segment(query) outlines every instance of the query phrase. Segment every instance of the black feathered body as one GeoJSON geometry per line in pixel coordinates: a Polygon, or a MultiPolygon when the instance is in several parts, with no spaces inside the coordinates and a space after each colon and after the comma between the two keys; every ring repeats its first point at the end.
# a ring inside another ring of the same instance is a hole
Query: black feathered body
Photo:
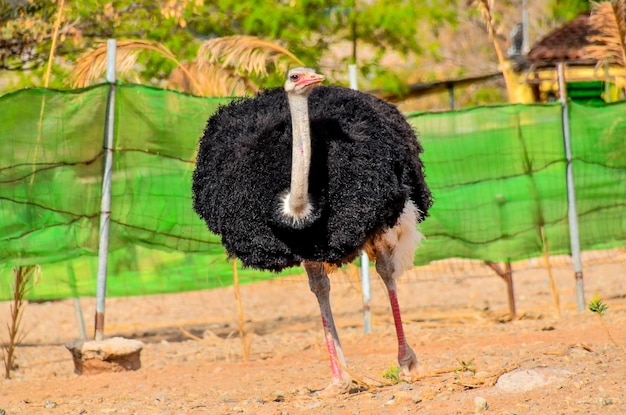
{"type": "Polygon", "coordinates": [[[368,239],[395,225],[407,201],[412,200],[424,218],[431,203],[430,193],[425,183],[419,154],[422,150],[410,125],[395,107],[375,97],[345,88],[320,86],[315,88],[309,96],[309,112],[312,150],[309,183],[310,202],[313,206],[313,220],[300,229],[294,228],[281,212],[281,198],[290,188],[292,133],[291,119],[286,92],[282,89],[267,90],[253,98],[237,100],[219,109],[209,120],[200,143],[193,181],[193,207],[211,231],[219,235],[229,255],[239,258],[245,266],[276,271],[309,260],[339,265],[354,258],[368,239]]]}

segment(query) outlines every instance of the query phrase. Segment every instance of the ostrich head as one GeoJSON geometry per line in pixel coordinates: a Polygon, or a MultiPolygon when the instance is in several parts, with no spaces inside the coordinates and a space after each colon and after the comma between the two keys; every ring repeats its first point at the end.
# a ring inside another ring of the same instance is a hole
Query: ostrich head
{"type": "Polygon", "coordinates": [[[287,93],[292,93],[300,95],[308,95],[314,87],[322,82],[325,78],[321,75],[316,73],[313,68],[299,67],[298,68],[294,68],[288,71],[284,88],[287,93]]]}

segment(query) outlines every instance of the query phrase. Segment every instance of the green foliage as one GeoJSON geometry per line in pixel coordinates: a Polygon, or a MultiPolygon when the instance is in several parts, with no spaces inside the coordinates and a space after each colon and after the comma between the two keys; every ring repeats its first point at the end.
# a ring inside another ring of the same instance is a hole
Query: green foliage
{"type": "Polygon", "coordinates": [[[483,85],[485,86],[480,86],[473,90],[469,93],[457,98],[459,102],[460,106],[466,107],[471,106],[478,106],[490,104],[496,102],[501,102],[506,101],[506,96],[502,94],[504,91],[493,86],[483,85]]]}
{"type": "Polygon", "coordinates": [[[551,5],[550,9],[552,13],[552,17],[557,20],[565,22],[571,20],[575,18],[582,13],[589,12],[591,6],[590,1],[586,0],[551,0],[551,5]]]}
{"type": "MultiPolygon", "coordinates": [[[[412,58],[414,62],[442,62],[449,58],[437,35],[442,28],[456,27],[461,22],[480,18],[476,8],[460,0],[284,0],[277,2],[273,0],[183,0],[156,2],[149,0],[115,0],[110,2],[84,0],[79,2],[65,1],[51,82],[51,87],[67,86],[66,75],[80,54],[93,49],[96,41],[111,38],[148,40],[158,42],[173,52],[180,62],[189,62],[194,58],[202,42],[217,37],[236,35],[250,35],[276,42],[290,51],[307,65],[317,67],[322,63],[330,80],[336,77],[333,71],[344,74],[347,64],[357,62],[368,87],[382,88],[400,95],[406,91],[407,82],[416,80],[388,64],[381,65],[382,57],[412,58]]],[[[0,1],[0,91],[25,86],[39,86],[43,84],[37,70],[45,65],[51,48],[53,28],[59,2],[54,0],[0,1]]],[[[128,81],[163,86],[175,65],[171,61],[155,53],[141,53],[128,81]]],[[[551,19],[564,20],[590,9],[587,0],[551,0],[551,19]]],[[[251,81],[262,88],[276,86],[282,83],[282,74],[252,77],[251,81]]],[[[418,67],[414,70],[427,75],[430,70],[440,80],[442,75],[438,68],[418,67]]],[[[502,10],[493,10],[497,19],[502,10]]]]}
{"type": "Polygon", "coordinates": [[[456,371],[454,372],[466,372],[468,371],[475,374],[476,373],[476,369],[474,367],[473,359],[468,361],[460,360],[462,359],[457,359],[457,363],[458,362],[460,366],[454,370],[456,371]]]}
{"type": "Polygon", "coordinates": [[[596,294],[593,299],[589,302],[588,307],[588,308],[591,312],[596,313],[600,316],[604,316],[602,315],[608,310],[608,306],[602,302],[597,293],[596,294]]]}
{"type": "Polygon", "coordinates": [[[401,368],[396,366],[392,364],[386,371],[382,374],[383,378],[390,380],[391,384],[396,384],[398,383],[402,380],[400,375],[401,373],[401,368]]]}
{"type": "MultiPolygon", "coordinates": [[[[181,62],[192,60],[202,41],[216,37],[235,35],[251,35],[277,42],[288,49],[308,65],[315,67],[330,50],[340,57],[333,62],[333,66],[342,70],[356,58],[365,69],[364,76],[391,77],[381,81],[383,85],[389,84],[398,89],[391,69],[376,66],[380,57],[389,52],[418,54],[431,46],[421,44],[418,29],[427,25],[434,28],[457,21],[457,8],[452,0],[438,2],[411,0],[375,0],[370,2],[318,0],[286,1],[262,0],[255,1],[227,0],[212,1],[184,0],[157,3],[147,0],[118,0],[108,3],[95,0],[86,0],[79,2],[65,2],[57,52],[57,56],[69,65],[83,52],[93,47],[94,41],[108,38],[153,40],[169,48],[181,62]]],[[[8,61],[13,69],[37,68],[45,65],[51,45],[51,36],[57,2],[50,0],[34,0],[27,2],[0,0],[0,70],[7,67],[1,63],[8,61]],[[10,50],[2,47],[2,40],[18,39],[31,55],[11,55],[10,50]]],[[[172,63],[154,54],[139,57],[139,79],[144,83],[159,83],[168,76],[173,67],[172,63]]],[[[263,87],[275,86],[282,83],[282,75],[252,80],[263,87]]],[[[56,71],[52,75],[62,75],[56,71]]]]}
{"type": "Polygon", "coordinates": [[[593,299],[589,302],[588,307],[589,310],[597,315],[607,335],[611,341],[616,347],[620,347],[612,335],[610,330],[605,322],[603,317],[604,313],[608,310],[608,306],[602,302],[597,293],[596,294],[593,299]]]}

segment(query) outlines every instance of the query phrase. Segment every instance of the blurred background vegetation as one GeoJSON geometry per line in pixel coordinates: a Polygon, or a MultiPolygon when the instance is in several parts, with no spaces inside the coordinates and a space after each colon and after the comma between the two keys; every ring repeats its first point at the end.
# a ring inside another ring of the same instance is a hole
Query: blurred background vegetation
{"type": "MultiPolygon", "coordinates": [[[[124,42],[118,60],[123,67],[119,76],[121,81],[182,90],[202,95],[241,95],[281,84],[286,68],[302,63],[320,69],[332,83],[347,85],[347,64],[357,63],[360,73],[360,88],[366,90],[376,89],[402,94],[409,84],[483,75],[499,71],[498,60],[485,23],[474,0],[255,0],[121,0],[110,2],[91,0],[72,1],[54,0],[0,0],[0,94],[21,88],[43,86],[64,89],[102,81],[104,68],[87,73],[102,61],[102,41],[112,37],[124,42]],[[49,81],[45,83],[48,58],[55,47],[49,81]],[[205,87],[210,78],[223,89],[205,87]],[[57,43],[53,45],[55,23],[58,27],[57,43]]],[[[526,0],[529,16],[529,35],[531,44],[557,26],[588,10],[590,6],[587,0],[526,0]]],[[[505,51],[510,44],[509,33],[522,18],[523,0],[504,0],[491,3],[497,41],[505,51]]],[[[498,79],[466,87],[457,98],[458,107],[507,101],[504,80],[498,79]]],[[[422,99],[412,109],[447,107],[446,94],[422,99]]]]}

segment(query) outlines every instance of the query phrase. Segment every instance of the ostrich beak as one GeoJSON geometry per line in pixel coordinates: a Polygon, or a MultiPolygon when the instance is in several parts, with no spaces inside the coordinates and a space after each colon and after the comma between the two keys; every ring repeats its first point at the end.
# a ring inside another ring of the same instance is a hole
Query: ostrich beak
{"type": "Polygon", "coordinates": [[[312,73],[308,74],[305,74],[296,84],[296,86],[301,87],[317,84],[321,83],[325,78],[324,76],[316,73],[312,73]]]}

